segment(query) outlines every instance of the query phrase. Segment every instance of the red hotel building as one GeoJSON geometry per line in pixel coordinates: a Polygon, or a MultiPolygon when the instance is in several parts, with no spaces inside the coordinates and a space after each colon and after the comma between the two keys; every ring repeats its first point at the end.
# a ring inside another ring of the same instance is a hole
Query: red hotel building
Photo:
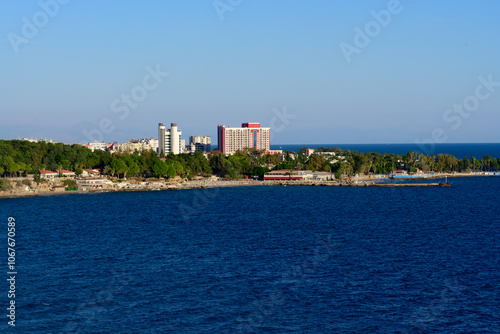
{"type": "Polygon", "coordinates": [[[232,154],[238,150],[245,148],[255,148],[259,150],[263,150],[270,151],[270,128],[264,128],[260,127],[260,123],[243,123],[241,128],[232,128],[228,126],[218,125],[218,149],[224,154],[232,154]]]}

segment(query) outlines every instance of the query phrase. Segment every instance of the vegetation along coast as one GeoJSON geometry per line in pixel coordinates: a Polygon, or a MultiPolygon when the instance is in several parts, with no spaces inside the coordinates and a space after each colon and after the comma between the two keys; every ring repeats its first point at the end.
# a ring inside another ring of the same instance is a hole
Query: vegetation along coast
{"type": "Polygon", "coordinates": [[[0,197],[10,197],[111,191],[168,190],[236,186],[282,185],[309,186],[438,186],[437,178],[465,176],[500,176],[500,159],[489,156],[460,158],[447,154],[428,155],[412,152],[406,154],[380,153],[363,153],[335,148],[321,148],[312,151],[304,147],[298,152],[286,151],[281,154],[269,154],[253,149],[246,149],[227,156],[216,150],[207,154],[197,153],[160,156],[154,151],[137,151],[120,154],[97,150],[93,151],[78,144],[68,145],[59,143],[33,142],[18,140],[0,140],[0,197]],[[383,183],[388,178],[417,180],[430,179],[429,183],[383,183]]]}

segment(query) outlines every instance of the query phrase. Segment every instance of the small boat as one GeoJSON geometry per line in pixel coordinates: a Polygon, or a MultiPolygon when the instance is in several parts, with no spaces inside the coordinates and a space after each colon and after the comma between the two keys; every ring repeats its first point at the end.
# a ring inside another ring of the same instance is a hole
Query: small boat
{"type": "Polygon", "coordinates": [[[444,183],[442,182],[439,183],[439,186],[442,187],[451,187],[452,182],[448,182],[447,180],[447,176],[445,176],[445,181],[444,183]]]}

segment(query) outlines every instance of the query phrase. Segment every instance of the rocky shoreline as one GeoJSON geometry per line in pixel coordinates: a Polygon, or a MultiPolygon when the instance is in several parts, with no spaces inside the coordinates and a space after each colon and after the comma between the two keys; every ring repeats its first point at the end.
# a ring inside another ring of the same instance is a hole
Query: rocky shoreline
{"type": "MultiPolygon", "coordinates": [[[[383,179],[372,176],[353,177],[350,181],[290,180],[275,180],[271,181],[249,180],[223,180],[215,178],[216,177],[194,180],[156,181],[144,182],[129,181],[115,182],[109,187],[94,189],[87,187],[82,187],[80,190],[68,191],[63,190],[57,191],[53,189],[61,188],[60,183],[45,183],[34,186],[30,186],[14,187],[12,190],[0,192],[0,198],[32,197],[39,196],[81,194],[88,194],[108,192],[129,191],[152,191],[171,190],[194,189],[225,187],[260,186],[339,186],[362,187],[436,187],[440,184],[436,182],[422,183],[380,183],[383,179]]],[[[458,173],[454,174],[441,174],[425,178],[413,178],[410,180],[415,180],[430,179],[428,180],[442,179],[446,176],[450,178],[457,177],[471,177],[488,176],[488,175],[473,173],[458,173]]],[[[16,178],[17,182],[24,178],[16,178]]]]}

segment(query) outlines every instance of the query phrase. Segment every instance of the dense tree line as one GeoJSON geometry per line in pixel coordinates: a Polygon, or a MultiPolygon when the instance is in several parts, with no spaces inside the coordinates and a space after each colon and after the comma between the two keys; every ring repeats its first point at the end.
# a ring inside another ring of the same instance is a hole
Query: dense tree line
{"type": "Polygon", "coordinates": [[[213,151],[209,153],[208,157],[210,165],[214,174],[221,177],[234,178],[241,178],[245,176],[262,176],[281,162],[281,156],[276,154],[275,155],[265,154],[264,150],[249,149],[245,149],[241,151],[237,151],[234,155],[226,156],[219,151],[213,151]]]}
{"type": "Polygon", "coordinates": [[[192,177],[198,175],[206,176],[214,174],[225,178],[242,178],[246,176],[260,176],[279,163],[280,159],[279,155],[269,155],[254,149],[249,149],[238,152],[231,156],[226,156],[218,151],[209,152],[208,159],[200,152],[174,155],[170,154],[160,157],[153,151],[135,152],[131,154],[120,154],[97,150],[93,152],[89,149],[77,144],[71,145],[65,145],[60,143],[32,142],[17,140],[0,140],[0,176],[19,176],[29,174],[38,174],[40,170],[60,171],[65,170],[75,171],[76,175],[81,175],[84,169],[100,169],[104,175],[121,178],[134,176],[149,177],[192,177]]]}
{"type": "Polygon", "coordinates": [[[29,174],[38,174],[40,170],[60,171],[65,170],[75,171],[77,175],[81,175],[84,169],[100,169],[103,174],[115,177],[140,176],[144,177],[157,176],[164,176],[173,177],[177,176],[188,177],[195,175],[211,175],[211,168],[205,156],[200,152],[194,154],[168,155],[160,160],[157,154],[152,151],[135,152],[131,154],[117,154],[106,151],[97,150],[93,152],[89,149],[77,144],[71,145],[65,145],[60,143],[32,142],[17,140],[0,140],[0,176],[19,176],[29,174]]]}
{"type": "Polygon", "coordinates": [[[160,157],[153,151],[135,152],[131,154],[120,154],[97,150],[93,152],[89,149],[77,144],[65,145],[60,143],[32,142],[17,140],[0,140],[0,176],[19,176],[29,174],[35,174],[44,169],[53,171],[70,170],[79,175],[86,169],[99,169],[106,175],[119,178],[135,176],[146,177],[192,177],[198,175],[206,176],[213,174],[222,177],[235,179],[247,176],[262,176],[271,169],[302,169],[332,172],[338,177],[359,174],[387,174],[396,169],[405,169],[411,172],[431,172],[499,171],[500,167],[500,159],[487,156],[477,159],[473,157],[460,159],[448,154],[428,155],[412,152],[405,154],[397,154],[363,153],[335,148],[318,148],[314,154],[307,156],[305,147],[298,152],[285,152],[283,160],[280,155],[270,155],[255,149],[246,149],[228,157],[218,151],[211,151],[207,158],[200,152],[188,154],[170,155],[160,157]]]}
{"type": "Polygon", "coordinates": [[[297,154],[290,152],[286,152],[284,161],[276,167],[280,169],[303,169],[333,172],[338,179],[341,175],[349,176],[359,174],[387,174],[396,169],[403,169],[414,173],[420,170],[424,172],[467,172],[496,171],[500,170],[500,158],[493,158],[489,155],[485,156],[479,160],[474,157],[458,159],[452,155],[448,154],[427,155],[410,151],[406,154],[383,153],[385,154],[369,152],[364,153],[336,148],[328,148],[320,147],[313,154],[308,157],[305,153],[307,148],[303,147],[297,154]],[[324,154],[326,153],[335,153],[335,155],[324,154]]]}

